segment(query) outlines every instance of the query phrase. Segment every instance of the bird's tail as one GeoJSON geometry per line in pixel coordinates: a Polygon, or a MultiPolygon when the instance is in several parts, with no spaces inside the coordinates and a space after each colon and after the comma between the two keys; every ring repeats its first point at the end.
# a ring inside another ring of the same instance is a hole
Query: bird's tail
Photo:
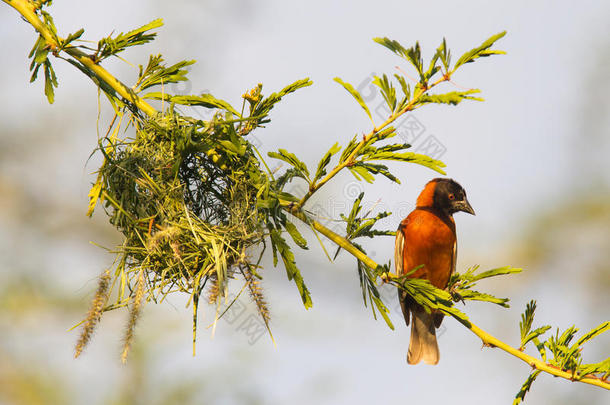
{"type": "Polygon", "coordinates": [[[422,360],[427,364],[434,365],[438,363],[440,355],[435,332],[435,328],[433,315],[426,312],[424,308],[416,304],[412,309],[412,321],[410,342],[406,361],[410,364],[416,364],[422,360]]]}

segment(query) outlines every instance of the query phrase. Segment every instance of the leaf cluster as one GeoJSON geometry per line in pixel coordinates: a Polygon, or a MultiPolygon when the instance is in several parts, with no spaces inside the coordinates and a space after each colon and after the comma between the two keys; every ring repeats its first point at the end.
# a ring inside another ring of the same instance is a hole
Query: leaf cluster
{"type": "Polygon", "coordinates": [[[400,289],[405,292],[428,311],[437,310],[452,316],[469,327],[470,323],[466,315],[455,307],[452,295],[448,291],[439,289],[435,287],[426,279],[415,278],[409,277],[422,266],[418,266],[404,275],[392,278],[392,284],[394,284],[400,289]]]}
{"type": "MultiPolygon", "coordinates": [[[[524,350],[529,343],[533,343],[543,361],[553,367],[571,373],[573,380],[579,380],[585,377],[594,378],[606,381],[610,375],[610,357],[598,363],[583,363],[582,352],[584,348],[584,344],[610,329],[610,322],[606,321],[589,331],[574,342],[578,329],[572,326],[562,332],[557,328],[555,334],[551,334],[546,340],[541,340],[541,336],[551,329],[551,326],[547,325],[532,329],[533,320],[537,301],[533,300],[527,304],[524,312],[521,316],[520,329],[521,342],[519,350],[524,350]]],[[[528,377],[517,394],[513,403],[515,405],[521,403],[541,370],[535,370],[528,377]]]]}
{"type": "MultiPolygon", "coordinates": [[[[365,252],[364,248],[354,240],[358,238],[365,237],[372,238],[376,236],[391,236],[395,234],[392,231],[373,229],[378,221],[390,215],[389,211],[380,213],[370,218],[371,210],[365,213],[361,217],[361,212],[363,208],[361,204],[364,197],[364,191],[354,200],[349,215],[340,214],[342,220],[345,224],[346,229],[345,238],[350,243],[361,251],[365,252]]],[[[388,326],[393,330],[395,328],[389,318],[389,310],[383,301],[378,289],[377,282],[379,276],[390,269],[389,265],[380,267],[373,269],[363,262],[357,259],[357,268],[363,300],[366,307],[369,303],[374,318],[377,319],[376,308],[388,326]]],[[[342,248],[338,246],[333,259],[336,259],[342,248]]]]}
{"type": "Polygon", "coordinates": [[[429,62],[427,69],[424,65],[421,49],[418,41],[413,47],[406,48],[397,41],[386,38],[374,38],[374,41],[384,46],[411,64],[415,69],[419,75],[421,87],[425,89],[433,77],[439,72],[444,76],[450,76],[464,64],[474,62],[477,58],[506,53],[503,51],[490,49],[497,41],[506,35],[506,30],[490,37],[480,45],[464,53],[452,67],[451,64],[451,53],[444,38],[429,62]]]}
{"type": "Polygon", "coordinates": [[[126,33],[120,33],[114,37],[111,35],[98,41],[97,48],[94,55],[94,61],[98,63],[111,56],[115,56],[129,47],[146,44],[154,40],[157,34],[154,32],[149,32],[160,27],[164,24],[161,19],[157,19],[126,33]]]}
{"type": "Polygon", "coordinates": [[[467,327],[471,325],[467,316],[455,306],[456,303],[468,300],[484,301],[494,303],[504,307],[508,307],[508,298],[497,298],[490,294],[478,292],[473,289],[479,281],[493,277],[511,274],[520,273],[521,269],[509,267],[498,268],[476,273],[480,266],[474,266],[462,274],[458,273],[453,274],[446,289],[442,290],[434,287],[428,280],[410,277],[422,266],[418,266],[403,275],[391,276],[387,281],[404,291],[427,310],[437,310],[445,314],[450,315],[467,327]]]}
{"type": "Polygon", "coordinates": [[[393,127],[389,127],[374,134],[373,136],[361,143],[355,137],[349,142],[339,160],[339,164],[346,164],[347,168],[358,181],[363,180],[371,184],[375,179],[375,176],[379,174],[391,181],[400,184],[400,181],[397,176],[390,172],[388,167],[384,164],[378,163],[391,161],[417,164],[433,170],[441,174],[446,174],[442,169],[446,164],[436,159],[431,158],[425,155],[406,151],[412,145],[403,143],[380,144],[380,142],[391,138],[395,136],[396,132],[393,127]]]}
{"type": "MultiPolygon", "coordinates": [[[[479,46],[463,54],[453,66],[451,66],[451,53],[444,38],[426,67],[424,63],[421,48],[418,41],[414,46],[406,48],[397,41],[384,37],[374,38],[374,41],[385,47],[408,62],[416,70],[418,78],[413,88],[406,81],[411,78],[404,72],[404,75],[394,74],[395,83],[400,87],[400,94],[388,75],[374,76],[373,83],[383,98],[390,112],[390,117],[381,127],[394,120],[397,116],[429,103],[456,105],[465,100],[484,101],[479,97],[474,97],[473,94],[479,93],[479,89],[472,89],[464,91],[455,91],[437,94],[430,94],[429,90],[442,82],[450,80],[452,75],[463,65],[474,61],[479,58],[497,54],[504,54],[504,51],[489,49],[507,33],[502,32],[489,38],[479,46]]],[[[373,121],[371,111],[358,91],[349,83],[337,77],[335,81],[342,85],[353,97],[365,112],[371,121],[373,121]]]]}
{"type": "MultiPolygon", "coordinates": [[[[389,161],[412,163],[422,165],[440,173],[445,174],[442,169],[445,165],[440,161],[421,154],[406,151],[411,145],[404,143],[387,144],[382,142],[396,136],[395,129],[391,127],[377,133],[365,141],[360,141],[356,135],[343,148],[336,143],[323,155],[318,164],[314,176],[312,176],[306,164],[293,153],[283,149],[268,153],[269,157],[287,162],[290,167],[278,179],[278,184],[284,186],[296,178],[303,179],[307,184],[312,194],[328,179],[333,178],[342,168],[347,168],[356,180],[371,183],[375,180],[377,175],[381,175],[393,182],[400,183],[399,178],[391,172],[386,164],[378,163],[389,161]],[[341,149],[343,149],[337,160],[337,164],[328,174],[328,166],[341,149]]],[[[301,204],[305,202],[301,199],[301,204]]]]}
{"type": "Polygon", "coordinates": [[[167,85],[173,83],[177,83],[188,80],[187,75],[188,72],[187,67],[195,63],[195,60],[182,61],[170,66],[165,66],[163,58],[161,55],[150,55],[146,68],[139,64],[139,70],[138,79],[135,86],[138,93],[151,87],[167,85]]]}
{"type": "Polygon", "coordinates": [[[374,225],[380,220],[387,217],[392,214],[389,212],[381,212],[371,218],[371,210],[368,211],[361,216],[360,215],[363,208],[362,203],[365,193],[363,192],[353,201],[352,208],[348,216],[341,214],[342,219],[346,225],[346,233],[345,238],[351,242],[356,238],[365,237],[372,238],[376,236],[392,236],[396,234],[393,231],[373,229],[374,225]]]}
{"type": "MultiPolygon", "coordinates": [[[[394,330],[394,327],[389,317],[389,310],[383,301],[378,289],[377,282],[379,276],[385,272],[389,271],[389,264],[386,266],[380,266],[377,268],[373,269],[361,260],[357,260],[357,268],[364,304],[366,307],[370,302],[370,307],[374,318],[377,319],[376,308],[390,329],[394,330]]],[[[360,250],[364,252],[363,248],[359,245],[355,244],[360,250]]]]}
{"type": "Polygon", "coordinates": [[[477,265],[470,268],[463,274],[455,273],[451,275],[447,288],[455,301],[472,300],[490,302],[508,308],[508,298],[499,298],[487,293],[481,293],[472,289],[477,282],[484,279],[497,276],[520,273],[522,269],[508,266],[489,270],[475,274],[480,267],[477,265]]]}
{"type": "MultiPolygon", "coordinates": [[[[42,66],[45,80],[44,91],[48,101],[51,105],[54,101],[54,90],[58,85],[56,74],[48,57],[50,52],[57,54],[58,50],[51,47],[43,37],[40,33],[28,57],[32,59],[29,69],[32,73],[30,80],[30,84],[37,79],[39,70],[42,66]]],[[[57,38],[57,31],[52,18],[50,14],[42,9],[43,6],[50,5],[51,1],[45,2],[40,1],[35,5],[37,12],[41,14],[44,24],[48,29],[57,41],[56,43],[60,42],[57,38]]]]}

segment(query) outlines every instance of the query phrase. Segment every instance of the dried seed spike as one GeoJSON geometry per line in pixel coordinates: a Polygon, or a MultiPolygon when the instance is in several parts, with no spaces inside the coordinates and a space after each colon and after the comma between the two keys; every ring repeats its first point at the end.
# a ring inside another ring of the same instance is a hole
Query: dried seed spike
{"type": "Polygon", "coordinates": [[[209,280],[211,284],[208,291],[208,303],[211,304],[215,304],[217,301],[219,296],[220,290],[218,280],[215,274],[213,274],[209,276],[209,280]]]}
{"type": "Polygon", "coordinates": [[[198,309],[199,297],[199,293],[195,293],[193,297],[193,334],[192,353],[194,358],[196,354],[196,350],[197,328],[198,309]]]}
{"type": "Polygon", "coordinates": [[[248,265],[244,265],[246,266],[242,266],[242,273],[247,283],[251,299],[256,304],[259,314],[263,320],[271,336],[271,333],[269,328],[270,314],[269,309],[263,291],[248,265]]]}
{"type": "Polygon", "coordinates": [[[131,344],[133,340],[136,323],[141,313],[141,309],[145,290],[144,270],[142,269],[139,273],[136,287],[136,291],[134,296],[132,305],[130,310],[128,323],[124,339],[124,343],[121,358],[122,363],[125,365],[131,344]]]}
{"type": "Polygon", "coordinates": [[[108,297],[110,282],[110,271],[108,268],[102,275],[99,280],[97,289],[86,318],[82,331],[75,348],[75,358],[79,357],[83,350],[89,342],[95,328],[101,317],[102,311],[108,297]]]}

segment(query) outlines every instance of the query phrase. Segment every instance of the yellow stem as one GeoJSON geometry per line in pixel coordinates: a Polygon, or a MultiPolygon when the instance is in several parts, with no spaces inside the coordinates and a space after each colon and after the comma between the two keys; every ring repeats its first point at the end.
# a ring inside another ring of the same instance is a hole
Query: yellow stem
{"type": "MultiPolygon", "coordinates": [[[[133,90],[118,80],[111,74],[92,59],[91,56],[76,48],[66,48],[64,51],[96,74],[100,79],[106,83],[125,99],[128,100],[149,116],[153,116],[157,114],[157,110],[136,95],[133,90]]],[[[61,38],[55,37],[51,31],[37,15],[35,6],[30,2],[26,0],[1,0],[17,10],[34,28],[45,40],[51,49],[58,49],[61,45],[56,41],[61,38]]]]}
{"type": "MultiPolygon", "coordinates": [[[[585,377],[578,379],[570,372],[563,371],[541,360],[531,356],[503,342],[481,329],[470,321],[467,323],[455,318],[459,322],[480,338],[485,345],[492,347],[496,347],[525,362],[533,368],[561,378],[593,385],[610,390],[610,383],[594,377],[585,377]]],[[[285,208],[295,217],[312,226],[316,230],[324,235],[339,246],[373,269],[377,268],[378,264],[353,245],[346,239],[327,228],[318,222],[310,219],[302,212],[294,208],[290,208],[288,204],[285,208]]],[[[396,275],[388,272],[381,275],[381,278],[385,280],[396,278],[396,275]]]]}
{"type": "Polygon", "coordinates": [[[527,363],[533,368],[550,374],[559,377],[572,381],[577,381],[593,385],[610,390],[610,382],[604,381],[599,378],[591,377],[584,377],[580,379],[576,379],[574,375],[570,372],[563,371],[537,358],[530,356],[519,350],[503,342],[471,323],[469,326],[463,323],[462,323],[481,339],[483,343],[492,347],[496,347],[518,358],[527,363]]]}
{"type": "Polygon", "coordinates": [[[359,260],[364,263],[369,267],[373,269],[377,268],[377,263],[375,262],[352,244],[346,239],[314,220],[309,219],[303,212],[296,209],[291,210],[286,207],[292,215],[309,225],[313,226],[313,228],[321,233],[343,249],[347,251],[359,260]]]}

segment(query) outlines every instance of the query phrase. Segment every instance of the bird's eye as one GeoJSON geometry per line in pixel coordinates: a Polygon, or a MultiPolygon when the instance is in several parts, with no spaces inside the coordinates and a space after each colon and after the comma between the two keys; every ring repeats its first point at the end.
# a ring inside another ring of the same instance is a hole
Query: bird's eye
{"type": "Polygon", "coordinates": [[[452,193],[448,195],[449,200],[454,200],[455,198],[454,194],[452,193]]]}

